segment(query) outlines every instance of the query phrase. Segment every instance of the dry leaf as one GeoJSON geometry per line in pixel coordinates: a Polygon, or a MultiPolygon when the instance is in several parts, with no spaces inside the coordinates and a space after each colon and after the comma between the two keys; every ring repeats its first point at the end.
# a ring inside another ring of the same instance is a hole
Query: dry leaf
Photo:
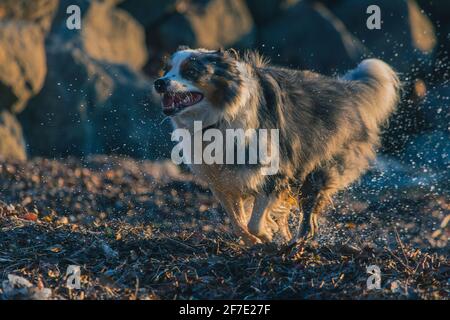
{"type": "Polygon", "coordinates": [[[353,222],[349,222],[345,224],[347,225],[345,226],[349,229],[353,229],[352,230],[356,228],[356,224],[352,223],[353,222]]]}
{"type": "Polygon", "coordinates": [[[62,246],[60,245],[54,245],[56,246],[49,247],[48,250],[52,252],[57,253],[61,252],[62,248],[62,246]]]}
{"type": "Polygon", "coordinates": [[[29,212],[27,213],[21,217],[25,220],[32,221],[37,221],[38,219],[38,217],[36,213],[29,212]]]}

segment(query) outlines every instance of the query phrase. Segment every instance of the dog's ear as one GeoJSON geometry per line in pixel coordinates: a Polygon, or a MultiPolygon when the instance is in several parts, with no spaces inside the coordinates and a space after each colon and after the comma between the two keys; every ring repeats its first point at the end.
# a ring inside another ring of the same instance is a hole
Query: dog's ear
{"type": "Polygon", "coordinates": [[[226,50],[222,47],[215,51],[215,53],[221,56],[226,56],[233,59],[239,59],[239,55],[237,51],[235,49],[231,48],[230,48],[226,50]]]}
{"type": "Polygon", "coordinates": [[[237,60],[239,59],[239,55],[238,51],[232,48],[230,48],[225,51],[225,54],[233,59],[237,60]]]}
{"type": "Polygon", "coordinates": [[[219,47],[221,48],[217,49],[214,53],[218,55],[223,56],[225,52],[224,48],[223,47],[219,47]]]}
{"type": "Polygon", "coordinates": [[[176,51],[181,51],[190,49],[190,47],[186,45],[182,45],[178,46],[178,47],[176,51]]]}

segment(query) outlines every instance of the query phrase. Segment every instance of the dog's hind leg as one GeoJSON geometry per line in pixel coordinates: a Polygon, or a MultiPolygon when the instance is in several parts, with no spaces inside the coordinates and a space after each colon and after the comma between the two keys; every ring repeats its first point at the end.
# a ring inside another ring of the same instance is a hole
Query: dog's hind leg
{"type": "Polygon", "coordinates": [[[309,175],[306,179],[300,190],[300,194],[298,200],[300,210],[302,214],[300,224],[300,230],[291,243],[296,243],[302,239],[309,239],[313,238],[318,229],[318,217],[329,203],[331,196],[335,193],[336,189],[333,182],[325,174],[325,172],[321,171],[309,175]]]}
{"type": "Polygon", "coordinates": [[[368,165],[369,159],[373,154],[370,146],[359,143],[351,146],[345,153],[335,158],[334,162],[316,172],[309,175],[306,179],[300,190],[300,194],[299,198],[300,208],[303,214],[300,232],[297,236],[295,242],[301,238],[312,238],[318,229],[318,217],[331,202],[332,197],[337,191],[346,187],[359,177],[368,165]],[[360,150],[365,147],[364,153],[360,150]]]}
{"type": "Polygon", "coordinates": [[[305,201],[305,206],[301,209],[303,210],[303,214],[299,236],[298,234],[296,241],[302,238],[305,239],[312,239],[318,231],[318,218],[325,208],[330,202],[331,195],[325,191],[321,192],[314,197],[311,197],[305,201]]]}

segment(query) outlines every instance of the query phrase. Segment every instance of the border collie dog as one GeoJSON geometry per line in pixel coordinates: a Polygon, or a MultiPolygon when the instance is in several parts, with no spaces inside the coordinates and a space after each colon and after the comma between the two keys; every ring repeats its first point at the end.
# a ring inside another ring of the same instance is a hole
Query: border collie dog
{"type": "Polygon", "coordinates": [[[262,173],[262,165],[236,164],[190,164],[191,170],[207,183],[228,214],[235,234],[247,244],[253,244],[272,241],[275,234],[284,240],[293,242],[311,238],[318,229],[318,217],[330,203],[332,195],[344,188],[360,177],[375,157],[380,141],[380,128],[394,111],[399,98],[400,82],[392,68],[382,61],[375,59],[364,60],[354,69],[339,78],[332,78],[309,71],[295,70],[270,65],[267,61],[255,52],[250,52],[240,55],[233,49],[219,51],[181,47],[168,60],[162,77],[155,81],[154,86],[157,93],[161,96],[163,113],[170,117],[175,128],[188,129],[190,134],[195,135],[194,122],[202,121],[201,131],[213,128],[225,133],[226,129],[279,129],[278,149],[279,167],[277,174],[267,175],[262,173]],[[301,217],[296,234],[290,235],[289,216],[293,207],[298,207],[301,217]]]}

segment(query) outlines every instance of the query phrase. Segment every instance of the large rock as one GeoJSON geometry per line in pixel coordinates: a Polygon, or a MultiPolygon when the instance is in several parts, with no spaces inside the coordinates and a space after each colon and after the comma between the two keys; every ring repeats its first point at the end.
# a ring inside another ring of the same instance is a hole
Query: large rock
{"type": "Polygon", "coordinates": [[[41,89],[44,82],[46,71],[46,61],[44,45],[44,36],[40,27],[33,23],[23,21],[5,20],[0,20],[0,110],[6,109],[17,113],[23,110],[27,101],[41,89]]]}
{"type": "Polygon", "coordinates": [[[432,22],[436,31],[438,41],[438,45],[434,54],[433,68],[434,72],[430,74],[430,80],[437,82],[448,80],[450,79],[450,69],[449,65],[450,47],[450,25],[448,22],[450,15],[450,1],[440,1],[418,0],[419,5],[425,12],[432,22]]]}
{"type": "Polygon", "coordinates": [[[186,2],[176,7],[176,12],[166,21],[162,21],[160,25],[154,30],[147,30],[150,34],[154,31],[164,49],[174,49],[181,44],[177,41],[181,35],[186,34],[187,45],[198,46],[209,48],[217,48],[221,46],[231,46],[236,44],[251,45],[253,41],[254,32],[253,27],[253,21],[250,13],[244,2],[239,0],[205,0],[207,1],[186,2]]]}
{"type": "Polygon", "coordinates": [[[46,42],[48,72],[43,89],[35,98],[30,101],[27,108],[20,116],[31,155],[39,155],[53,157],[72,155],[82,156],[93,153],[114,153],[154,159],[167,155],[171,145],[168,124],[160,125],[163,118],[159,107],[149,100],[153,83],[137,70],[144,64],[145,47],[143,30],[128,13],[114,7],[115,1],[62,0],[46,42]],[[66,9],[69,4],[76,4],[80,6],[82,14],[81,30],[69,30],[66,26],[66,9]]]}
{"type": "Polygon", "coordinates": [[[249,48],[253,46],[255,38],[254,26],[252,17],[244,1],[238,0],[206,0],[202,1],[182,2],[176,6],[168,7],[163,19],[157,19],[158,23],[154,23],[146,28],[147,38],[147,42],[149,49],[150,63],[145,69],[151,74],[156,74],[161,65],[163,56],[173,52],[180,45],[187,45],[193,47],[203,47],[213,49],[232,46],[249,48]]]}
{"type": "Polygon", "coordinates": [[[145,43],[145,33],[143,27],[129,14],[126,11],[119,9],[114,5],[117,1],[113,0],[103,1],[95,0],[91,1],[87,0],[61,0],[52,27],[50,36],[53,40],[59,36],[61,43],[68,40],[75,41],[88,54],[93,58],[97,60],[115,64],[125,64],[137,70],[142,68],[147,60],[147,51],[145,43]],[[66,25],[66,21],[69,15],[66,12],[68,6],[73,4],[78,5],[81,11],[82,17],[80,30],[69,30],[66,25]]]}
{"type": "Polygon", "coordinates": [[[177,11],[177,0],[154,0],[150,1],[134,0],[123,0],[118,4],[118,8],[124,9],[132,15],[145,29],[154,27],[156,25],[163,22],[163,20],[169,16],[177,11]]]}
{"type": "Polygon", "coordinates": [[[40,94],[30,101],[29,106],[20,116],[31,155],[39,155],[53,157],[72,155],[81,156],[94,153],[121,154],[153,159],[167,156],[171,146],[168,124],[160,125],[163,118],[159,107],[149,101],[152,82],[125,65],[106,64],[94,59],[72,43],[50,46],[48,50],[49,72],[43,89],[40,94]]]}
{"type": "Polygon", "coordinates": [[[329,2],[329,8],[336,16],[340,18],[351,33],[363,42],[366,47],[371,51],[371,55],[382,59],[392,65],[399,71],[405,73],[410,73],[413,68],[419,67],[419,70],[425,72],[428,68],[431,56],[436,44],[436,37],[433,26],[427,16],[423,13],[414,0],[400,1],[346,0],[347,1],[329,2]],[[370,15],[365,12],[370,5],[376,5],[380,8],[382,24],[380,29],[368,30],[366,22],[370,15]]]}
{"type": "Polygon", "coordinates": [[[350,34],[340,20],[335,17],[326,7],[320,4],[311,4],[303,1],[288,7],[272,21],[261,27],[259,37],[261,52],[270,57],[273,62],[290,66],[314,70],[326,73],[332,73],[337,70],[342,71],[354,67],[365,53],[365,48],[359,41],[350,34]]]}
{"type": "Polygon", "coordinates": [[[0,158],[24,160],[26,159],[26,154],[24,141],[21,127],[19,123],[14,115],[8,111],[4,110],[5,111],[0,111],[0,158]]]}
{"type": "Polygon", "coordinates": [[[205,6],[196,10],[187,10],[186,15],[196,36],[197,44],[202,47],[211,48],[218,48],[221,46],[231,46],[239,43],[249,46],[252,44],[253,36],[253,22],[250,14],[244,2],[240,0],[212,0],[207,2],[205,6]]]}
{"type": "Polygon", "coordinates": [[[58,5],[58,0],[35,0],[31,1],[27,0],[2,0],[0,3],[0,19],[19,20],[36,23],[44,32],[47,32],[50,28],[52,20],[58,5]]]}
{"type": "Polygon", "coordinates": [[[81,35],[86,52],[92,57],[99,60],[104,60],[112,63],[127,64],[136,69],[142,68],[146,62],[147,58],[147,51],[145,45],[145,34],[143,28],[126,12],[101,3],[93,2],[88,11],[83,22],[81,35]]]}
{"type": "Polygon", "coordinates": [[[251,13],[256,25],[262,26],[275,17],[280,14],[283,8],[288,5],[289,1],[287,0],[246,0],[246,3],[251,13]]]}

